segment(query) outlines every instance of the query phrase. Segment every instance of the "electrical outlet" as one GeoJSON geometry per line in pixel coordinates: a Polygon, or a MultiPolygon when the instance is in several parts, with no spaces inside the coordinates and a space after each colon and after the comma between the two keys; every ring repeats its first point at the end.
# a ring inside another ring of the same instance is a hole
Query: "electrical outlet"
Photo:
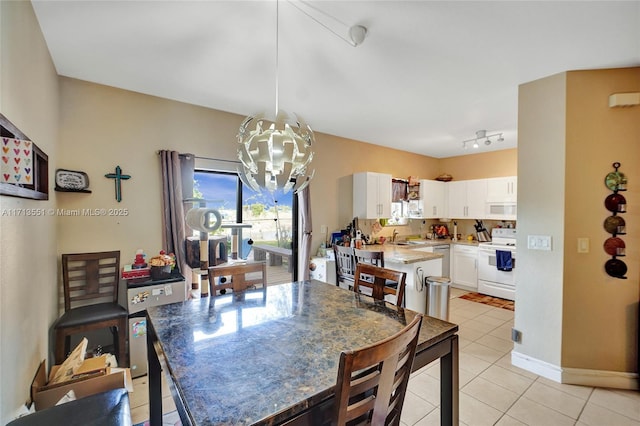
{"type": "Polygon", "coordinates": [[[517,343],[521,343],[522,339],[522,332],[514,328],[512,328],[511,331],[511,339],[512,341],[517,343]]]}

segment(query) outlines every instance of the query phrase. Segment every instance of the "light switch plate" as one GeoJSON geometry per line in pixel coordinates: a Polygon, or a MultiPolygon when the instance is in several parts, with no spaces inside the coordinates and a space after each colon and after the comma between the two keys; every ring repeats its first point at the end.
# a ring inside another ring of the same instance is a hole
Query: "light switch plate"
{"type": "Polygon", "coordinates": [[[534,235],[527,235],[527,248],[533,250],[541,250],[550,251],[552,248],[552,236],[534,235]]]}
{"type": "Polygon", "coordinates": [[[590,249],[590,242],[589,238],[582,237],[577,239],[577,252],[580,253],[589,253],[590,249]]]}

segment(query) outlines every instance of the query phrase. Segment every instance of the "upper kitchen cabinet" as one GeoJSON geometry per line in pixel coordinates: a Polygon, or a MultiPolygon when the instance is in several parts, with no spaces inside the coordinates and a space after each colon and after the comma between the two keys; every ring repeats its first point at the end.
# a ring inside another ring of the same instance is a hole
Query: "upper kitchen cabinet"
{"type": "Polygon", "coordinates": [[[452,219],[458,219],[469,218],[471,219],[484,218],[485,214],[487,190],[487,179],[479,179],[477,180],[453,181],[447,183],[448,193],[448,217],[452,219]]]}
{"type": "Polygon", "coordinates": [[[508,177],[492,178],[487,179],[487,202],[517,202],[517,177],[515,176],[508,177]]]}
{"type": "Polygon", "coordinates": [[[422,212],[422,218],[434,218],[434,219],[447,217],[447,183],[445,182],[432,180],[420,180],[420,193],[419,200],[422,212]]]}
{"type": "Polygon", "coordinates": [[[487,197],[486,218],[498,220],[517,220],[517,177],[513,176],[511,177],[493,178],[487,179],[487,197]]]}
{"type": "Polygon", "coordinates": [[[362,219],[368,219],[387,218],[391,217],[392,187],[392,175],[372,172],[362,172],[353,175],[353,212],[354,216],[362,219]]]}

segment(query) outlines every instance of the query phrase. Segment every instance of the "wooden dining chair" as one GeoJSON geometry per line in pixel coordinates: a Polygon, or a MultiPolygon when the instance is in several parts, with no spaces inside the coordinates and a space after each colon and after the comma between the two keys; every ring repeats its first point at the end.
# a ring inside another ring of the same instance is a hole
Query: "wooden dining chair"
{"type": "Polygon", "coordinates": [[[406,272],[402,272],[379,267],[365,263],[357,263],[356,267],[354,284],[353,288],[354,292],[360,292],[360,286],[371,288],[372,292],[371,295],[374,299],[384,301],[387,294],[396,295],[396,300],[395,305],[402,306],[404,299],[404,295],[406,283],[406,272]],[[396,287],[389,285],[389,281],[397,284],[396,287]]]}
{"type": "Polygon", "coordinates": [[[334,245],[333,247],[335,256],[336,272],[338,286],[341,283],[347,284],[350,289],[353,286],[355,273],[355,261],[353,248],[344,246],[334,245]]]}
{"type": "Polygon", "coordinates": [[[61,364],[70,350],[70,339],[72,335],[99,329],[109,328],[114,336],[114,344],[118,362],[120,366],[128,365],[126,354],[127,321],[128,311],[117,303],[120,272],[120,252],[116,251],[74,254],[62,254],[62,263],[65,312],[54,324],[55,336],[55,364],[61,364]]]}
{"type": "MultiPolygon", "coordinates": [[[[380,251],[366,250],[354,248],[354,255],[356,263],[367,263],[384,268],[384,251],[380,251]]],[[[386,285],[397,289],[397,282],[392,280],[387,280],[386,285]]],[[[360,278],[366,279],[370,281],[374,278],[370,276],[364,276],[360,278]]]]}
{"type": "Polygon", "coordinates": [[[422,315],[416,315],[411,323],[398,333],[380,342],[361,349],[341,352],[335,391],[335,410],[334,421],[339,425],[344,425],[350,422],[354,424],[388,425],[399,425],[402,408],[417,346],[419,332],[422,320],[422,315]]]}
{"type": "Polygon", "coordinates": [[[228,289],[232,289],[234,293],[242,292],[248,289],[255,288],[257,284],[262,288],[267,288],[267,271],[266,262],[248,262],[246,263],[226,264],[214,266],[208,268],[209,281],[213,291],[219,290],[223,294],[228,289]],[[220,282],[223,277],[225,278],[225,282],[220,282]]]}

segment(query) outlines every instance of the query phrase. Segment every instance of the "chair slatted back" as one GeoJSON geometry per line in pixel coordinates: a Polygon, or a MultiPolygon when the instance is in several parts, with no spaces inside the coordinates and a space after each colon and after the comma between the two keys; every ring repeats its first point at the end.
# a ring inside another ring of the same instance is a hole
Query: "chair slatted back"
{"type": "Polygon", "coordinates": [[[372,288],[372,298],[384,301],[386,295],[391,294],[396,296],[396,305],[401,307],[403,302],[406,283],[406,272],[402,272],[379,267],[365,263],[357,263],[356,268],[354,286],[353,291],[360,292],[360,286],[372,288]],[[397,283],[397,288],[389,287],[389,282],[397,283]]]}
{"type": "Polygon", "coordinates": [[[354,248],[354,253],[355,259],[357,263],[369,263],[384,268],[384,251],[376,251],[366,250],[354,248]]]}
{"type": "Polygon", "coordinates": [[[333,245],[335,257],[337,277],[339,282],[347,282],[351,283],[354,281],[355,273],[355,261],[353,248],[343,246],[333,245]]]}
{"type": "Polygon", "coordinates": [[[267,271],[266,262],[250,262],[227,265],[219,265],[208,268],[209,280],[213,289],[218,289],[231,288],[234,292],[238,292],[253,288],[257,285],[261,285],[263,288],[267,286],[267,271]],[[231,275],[231,282],[223,285],[213,285],[216,277],[226,277],[231,275]]]}
{"type": "Polygon", "coordinates": [[[387,425],[399,425],[405,394],[415,355],[422,316],[417,314],[412,322],[398,333],[380,342],[358,350],[341,352],[336,387],[336,414],[337,424],[342,425],[355,420],[357,424],[387,425]]]}
{"type": "Polygon", "coordinates": [[[103,252],[72,254],[62,254],[63,281],[65,305],[65,311],[78,307],[99,303],[112,302],[117,302],[120,271],[120,251],[103,252]]]}

